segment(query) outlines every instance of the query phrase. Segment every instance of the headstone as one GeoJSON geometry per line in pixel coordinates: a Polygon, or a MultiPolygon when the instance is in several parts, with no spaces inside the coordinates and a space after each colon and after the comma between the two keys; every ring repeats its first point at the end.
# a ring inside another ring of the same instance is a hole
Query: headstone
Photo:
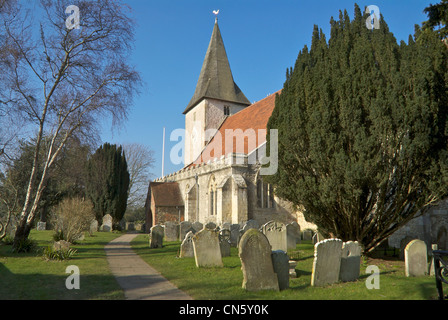
{"type": "Polygon", "coordinates": [[[313,232],[314,231],[307,229],[309,230],[304,230],[302,234],[303,235],[303,239],[304,241],[308,241],[312,240],[313,232]]]}
{"type": "Polygon", "coordinates": [[[271,246],[266,236],[257,229],[248,229],[243,235],[239,243],[239,256],[242,264],[243,280],[242,288],[248,291],[271,290],[279,291],[279,286],[277,276],[274,271],[271,254],[271,246]]]}
{"type": "Polygon", "coordinates": [[[319,287],[338,282],[339,278],[341,259],[342,250],[342,246],[343,242],[339,239],[328,239],[317,243],[314,247],[314,258],[312,271],[311,284],[313,286],[319,287]]]}
{"type": "Polygon", "coordinates": [[[192,228],[196,231],[193,232],[196,233],[202,230],[203,228],[203,224],[198,221],[197,221],[192,224],[192,228]]]}
{"type": "Polygon", "coordinates": [[[46,222],[38,222],[37,225],[36,229],[39,231],[45,231],[46,229],[46,222]]]}
{"type": "Polygon", "coordinates": [[[285,251],[280,250],[276,250],[271,253],[272,260],[274,272],[276,273],[278,281],[279,290],[283,290],[289,288],[289,268],[290,270],[289,258],[285,251]]]}
{"type": "Polygon", "coordinates": [[[192,223],[188,221],[182,221],[180,224],[180,238],[181,240],[185,239],[186,234],[190,231],[195,230],[193,229],[192,228],[192,223]]]}
{"type": "Polygon", "coordinates": [[[312,237],[312,243],[315,244],[321,241],[325,240],[325,238],[320,232],[316,232],[312,237]]]}
{"type": "Polygon", "coordinates": [[[227,222],[223,222],[225,223],[222,223],[222,225],[221,229],[225,229],[230,230],[231,226],[231,224],[227,222]]]}
{"type": "Polygon", "coordinates": [[[269,221],[260,228],[262,232],[266,235],[272,248],[272,251],[281,250],[286,252],[288,248],[287,247],[287,242],[286,225],[280,222],[274,221],[269,221]]]}
{"type": "Polygon", "coordinates": [[[258,228],[260,227],[258,221],[254,220],[250,219],[252,220],[249,220],[244,224],[242,229],[243,231],[244,232],[252,228],[256,229],[260,229],[258,228]]]}
{"type": "Polygon", "coordinates": [[[126,230],[129,231],[135,231],[135,224],[132,222],[126,222],[126,230]]]}
{"type": "Polygon", "coordinates": [[[102,224],[100,228],[101,231],[109,232],[113,231],[112,230],[113,219],[111,215],[107,214],[104,217],[103,215],[102,224]]]}
{"type": "Polygon", "coordinates": [[[208,229],[215,230],[217,227],[217,225],[213,222],[208,222],[204,227],[208,229]]]}
{"type": "Polygon", "coordinates": [[[164,229],[163,226],[159,225],[154,225],[156,226],[151,227],[150,232],[150,248],[162,248],[163,246],[164,233],[164,229]]]}
{"type": "Polygon", "coordinates": [[[193,245],[192,238],[194,235],[195,234],[191,231],[187,233],[181,245],[179,257],[181,258],[194,257],[194,250],[193,245]]]}
{"type": "Polygon", "coordinates": [[[219,233],[219,239],[220,243],[221,255],[222,257],[226,257],[230,256],[230,246],[231,248],[230,239],[230,230],[226,229],[222,229],[219,233]]]}
{"type": "Polygon", "coordinates": [[[164,223],[165,229],[165,241],[178,241],[179,239],[179,224],[176,222],[171,221],[167,221],[164,223]]]}
{"type": "Polygon", "coordinates": [[[297,245],[297,244],[301,242],[301,238],[300,227],[297,222],[293,222],[286,225],[287,233],[287,244],[288,250],[295,249],[297,245]]]}
{"type": "Polygon", "coordinates": [[[360,273],[361,257],[362,249],[358,242],[349,241],[343,243],[342,250],[341,258],[340,275],[340,281],[347,282],[352,281],[356,281],[359,277],[360,273]]]}
{"type": "Polygon", "coordinates": [[[219,236],[217,231],[205,228],[204,228],[192,237],[194,251],[196,264],[197,267],[221,267],[223,266],[220,247],[219,240],[219,236]]]}
{"type": "Polygon", "coordinates": [[[237,247],[239,238],[240,228],[241,228],[239,224],[232,224],[230,227],[230,243],[232,247],[237,247]]]}
{"type": "Polygon", "coordinates": [[[405,275],[408,277],[420,276],[424,276],[428,272],[427,257],[427,248],[425,242],[421,240],[415,239],[408,243],[405,249],[405,275]]]}
{"type": "Polygon", "coordinates": [[[93,219],[90,225],[89,232],[90,235],[93,235],[93,233],[98,231],[98,222],[95,218],[94,221],[93,219]]]}
{"type": "Polygon", "coordinates": [[[295,269],[297,265],[297,261],[293,260],[290,260],[289,263],[289,277],[292,278],[297,278],[297,274],[295,269]]]}

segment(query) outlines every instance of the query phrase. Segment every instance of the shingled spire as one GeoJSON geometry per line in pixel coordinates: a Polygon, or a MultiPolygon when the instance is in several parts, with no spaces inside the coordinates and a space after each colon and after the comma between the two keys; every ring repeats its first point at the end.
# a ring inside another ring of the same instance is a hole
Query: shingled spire
{"type": "Polygon", "coordinates": [[[251,104],[234,81],[218,24],[216,19],[212,35],[204,61],[199,78],[194,95],[183,114],[185,114],[189,111],[203,99],[206,98],[210,98],[247,105],[251,104]]]}

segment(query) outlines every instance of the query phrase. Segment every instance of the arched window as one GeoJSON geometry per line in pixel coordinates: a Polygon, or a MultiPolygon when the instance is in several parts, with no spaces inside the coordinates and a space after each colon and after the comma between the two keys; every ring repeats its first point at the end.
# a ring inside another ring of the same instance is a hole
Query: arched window
{"type": "Polygon", "coordinates": [[[261,177],[259,177],[258,176],[256,185],[257,201],[257,207],[262,208],[275,208],[275,205],[274,190],[272,185],[264,182],[263,181],[261,177]]]}

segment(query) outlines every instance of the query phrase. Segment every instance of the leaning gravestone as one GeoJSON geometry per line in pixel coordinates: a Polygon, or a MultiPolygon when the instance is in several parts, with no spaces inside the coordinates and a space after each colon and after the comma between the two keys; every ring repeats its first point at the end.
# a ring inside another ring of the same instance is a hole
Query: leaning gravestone
{"type": "Polygon", "coordinates": [[[181,240],[185,239],[186,234],[190,231],[195,230],[192,227],[192,223],[188,221],[182,221],[180,224],[180,238],[181,240]]]}
{"type": "Polygon", "coordinates": [[[273,251],[281,250],[286,252],[288,248],[287,246],[287,242],[286,225],[280,222],[274,221],[269,221],[260,228],[263,233],[265,234],[268,239],[273,251]]]}
{"type": "Polygon", "coordinates": [[[242,264],[243,280],[242,288],[248,291],[271,290],[279,291],[279,286],[277,276],[274,271],[271,254],[271,247],[267,238],[264,234],[257,229],[248,229],[243,235],[239,243],[239,256],[242,264]]]}
{"type": "Polygon", "coordinates": [[[168,241],[178,241],[179,239],[179,224],[176,222],[171,221],[167,221],[164,223],[165,229],[165,240],[168,241]]]}
{"type": "Polygon", "coordinates": [[[181,258],[194,257],[194,250],[193,245],[192,238],[194,235],[195,234],[191,231],[187,233],[181,245],[179,257],[181,258]]]}
{"type": "Polygon", "coordinates": [[[156,226],[151,227],[150,232],[150,248],[162,248],[163,246],[164,233],[164,229],[163,226],[159,225],[154,225],[156,226]]]}
{"type": "Polygon", "coordinates": [[[287,235],[287,243],[288,249],[295,249],[298,243],[300,243],[301,238],[300,227],[297,222],[293,222],[286,225],[287,235]]]}
{"type": "Polygon", "coordinates": [[[289,275],[290,271],[288,270],[290,269],[289,258],[285,251],[279,250],[276,251],[272,251],[271,256],[272,256],[273,268],[275,273],[276,273],[278,281],[279,290],[283,290],[289,288],[289,275]]]}
{"type": "Polygon", "coordinates": [[[343,242],[339,239],[328,239],[317,243],[314,247],[314,258],[312,271],[311,284],[313,286],[319,287],[338,282],[339,278],[340,268],[341,262],[342,246],[343,242]]]}
{"type": "Polygon", "coordinates": [[[223,266],[220,247],[219,240],[219,236],[217,231],[205,228],[204,228],[192,237],[194,251],[196,266],[199,267],[221,267],[223,266]]]}
{"type": "Polygon", "coordinates": [[[405,257],[405,275],[408,277],[419,276],[423,276],[427,273],[428,269],[427,260],[427,248],[425,242],[421,240],[416,239],[409,242],[404,251],[405,257]]]}
{"type": "Polygon", "coordinates": [[[343,243],[341,257],[340,276],[340,280],[344,282],[355,281],[359,278],[360,273],[361,257],[362,249],[358,242],[349,241],[343,243]]]}
{"type": "Polygon", "coordinates": [[[104,217],[103,215],[102,224],[100,228],[101,231],[109,232],[113,231],[112,230],[113,219],[111,215],[107,214],[104,217]]]}

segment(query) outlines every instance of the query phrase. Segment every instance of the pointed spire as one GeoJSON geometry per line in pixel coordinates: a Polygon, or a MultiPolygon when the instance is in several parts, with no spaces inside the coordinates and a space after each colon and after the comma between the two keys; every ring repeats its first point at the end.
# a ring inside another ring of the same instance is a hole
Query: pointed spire
{"type": "Polygon", "coordinates": [[[234,81],[218,24],[217,18],[216,18],[213,31],[207,52],[203,64],[195,92],[192,99],[183,113],[185,114],[204,98],[211,98],[231,102],[239,103],[245,105],[250,105],[250,102],[239,88],[234,81]]]}

